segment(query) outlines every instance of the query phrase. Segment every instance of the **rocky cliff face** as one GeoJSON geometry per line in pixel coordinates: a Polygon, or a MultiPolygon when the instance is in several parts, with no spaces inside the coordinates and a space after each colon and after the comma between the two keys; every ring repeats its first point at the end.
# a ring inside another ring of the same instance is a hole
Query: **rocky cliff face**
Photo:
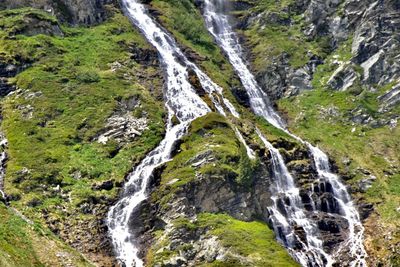
{"type": "MultiPolygon", "coordinates": [[[[393,94],[396,90],[400,73],[398,64],[399,34],[398,27],[399,23],[399,4],[395,1],[291,1],[281,6],[277,5],[272,8],[261,9],[263,6],[256,1],[250,2],[259,7],[256,12],[247,14],[240,18],[239,27],[247,33],[251,29],[260,29],[255,34],[261,34],[263,27],[269,27],[284,28],[293,34],[292,38],[299,44],[298,50],[303,50],[302,45],[305,53],[300,64],[293,63],[294,57],[298,56],[291,47],[272,56],[269,63],[256,68],[257,78],[272,97],[276,99],[295,94],[313,87],[311,83],[317,66],[323,64],[330,64],[335,70],[327,82],[330,88],[343,91],[355,86],[361,86],[368,90],[375,90],[379,87],[391,84],[393,94]],[[345,53],[349,54],[345,60],[329,60],[328,55],[334,55],[345,42],[352,43],[345,53]],[[315,51],[312,42],[317,42],[323,51],[315,51]]],[[[249,36],[249,48],[252,49],[260,43],[252,44],[253,36],[249,36]]],[[[259,57],[265,57],[265,54],[253,50],[253,55],[259,57]]],[[[382,107],[386,105],[382,97],[382,107]]],[[[398,99],[390,98],[392,103],[398,99]]]]}
{"type": "Polygon", "coordinates": [[[75,0],[71,1],[65,0],[52,1],[46,0],[36,0],[32,1],[20,0],[5,0],[0,3],[0,9],[8,9],[25,7],[29,6],[35,8],[44,10],[58,17],[61,21],[73,24],[84,24],[89,25],[98,23],[104,21],[110,13],[107,10],[107,6],[118,6],[117,1],[113,0],[75,0]]]}
{"type": "MultiPolygon", "coordinates": [[[[233,131],[228,124],[223,123],[219,126],[222,131],[218,132],[206,125],[197,132],[192,130],[175,151],[175,161],[185,160],[181,163],[169,164],[158,169],[153,179],[151,198],[132,217],[132,227],[139,238],[143,256],[148,266],[195,266],[205,263],[219,262],[229,264],[263,266],[263,264],[284,263],[288,266],[295,266],[294,262],[283,253],[278,256],[282,249],[272,243],[270,252],[264,251],[265,247],[255,245],[259,229],[251,229],[257,221],[266,227],[269,222],[268,206],[272,205],[269,188],[271,181],[271,164],[268,152],[260,148],[258,144],[254,142],[253,147],[261,157],[260,164],[252,167],[248,166],[246,171],[237,167],[247,156],[242,152],[238,154],[231,153],[232,158],[226,160],[221,157],[223,152],[215,145],[221,133],[233,140],[229,141],[218,141],[221,146],[240,146],[239,140],[235,138],[233,131]],[[187,170],[187,175],[176,170],[176,164],[181,168],[187,170]],[[209,138],[194,141],[196,135],[209,138]],[[242,235],[246,236],[247,244],[240,241],[242,235]],[[234,227],[236,223],[242,224],[239,230],[234,227]],[[238,179],[242,175],[248,175],[245,180],[238,179]],[[279,259],[273,258],[275,252],[279,259]],[[232,238],[240,238],[233,242],[232,238]],[[188,170],[194,170],[193,174],[188,170]],[[231,167],[233,172],[228,171],[231,167]],[[248,245],[251,249],[247,250],[248,245]]],[[[286,154],[288,162],[292,162],[291,167],[299,172],[305,172],[309,163],[304,161],[304,167],[295,163],[304,159],[307,150],[285,139],[280,139],[275,144],[293,148],[286,154]]],[[[215,113],[198,120],[213,124],[214,120],[209,121],[215,113]]],[[[310,168],[308,174],[315,172],[310,168]]],[[[272,233],[264,233],[266,237],[272,233]]]]}
{"type": "Polygon", "coordinates": [[[352,188],[353,194],[361,200],[360,207],[367,226],[367,246],[369,250],[371,265],[389,266],[398,264],[399,255],[395,251],[399,243],[398,204],[388,204],[398,200],[398,191],[391,186],[398,181],[398,149],[399,89],[400,76],[399,65],[399,1],[347,1],[283,1],[276,3],[269,1],[231,1],[236,19],[238,31],[247,47],[247,56],[259,82],[271,97],[275,99],[282,112],[286,113],[289,125],[293,131],[311,141],[318,143],[336,160],[339,170],[352,188]],[[373,231],[384,228],[390,229],[383,237],[373,231]],[[377,193],[382,185],[387,186],[388,191],[377,193]],[[385,139],[387,145],[382,151],[379,144],[385,139]],[[378,157],[382,165],[373,163],[378,157]]]}
{"type": "MultiPolygon", "coordinates": [[[[0,46],[7,48],[0,52],[0,93],[4,117],[2,127],[10,141],[5,189],[9,196],[10,204],[41,223],[100,266],[111,266],[116,263],[104,221],[108,208],[117,198],[125,176],[160,139],[164,124],[162,100],[163,79],[157,54],[119,12],[108,12],[118,4],[111,0],[38,1],[4,0],[0,5],[0,30],[0,46]],[[79,28],[61,27],[58,21],[86,25],[101,23],[98,27],[79,28]],[[24,5],[38,8],[43,11],[22,10],[7,11],[24,5]]],[[[336,169],[346,181],[358,204],[366,227],[366,244],[372,266],[396,266],[399,262],[399,165],[400,135],[396,120],[399,116],[399,1],[249,1],[232,1],[232,6],[243,45],[247,48],[246,55],[260,83],[277,104],[295,133],[320,146],[332,156],[336,169]]],[[[154,175],[151,196],[132,217],[132,228],[140,237],[142,256],[150,266],[193,266],[210,263],[232,266],[297,266],[276,240],[269,226],[267,207],[272,203],[268,188],[271,182],[269,153],[262,147],[254,132],[257,125],[284,156],[286,164],[301,188],[300,197],[311,214],[311,199],[319,205],[320,214],[313,219],[320,229],[325,249],[335,251],[338,243],[345,239],[346,224],[337,215],[337,205],[332,197],[330,184],[315,184],[316,171],[305,148],[287,136],[254,117],[248,109],[247,96],[230,66],[205,29],[200,15],[201,1],[145,1],[158,22],[174,34],[183,51],[228,92],[228,96],[241,111],[244,117],[234,120],[249,146],[256,152],[259,160],[250,161],[230,122],[214,113],[194,122],[187,136],[176,147],[172,161],[160,167],[154,175]]],[[[210,102],[192,72],[190,80],[201,97],[210,102]]]]}

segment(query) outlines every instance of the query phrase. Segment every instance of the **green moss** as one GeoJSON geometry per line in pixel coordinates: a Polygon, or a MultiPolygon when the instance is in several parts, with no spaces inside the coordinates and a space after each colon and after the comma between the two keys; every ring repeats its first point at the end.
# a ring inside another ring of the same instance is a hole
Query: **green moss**
{"type": "MultiPolygon", "coordinates": [[[[199,263],[199,266],[257,266],[261,267],[295,266],[299,266],[289,255],[285,249],[276,241],[274,233],[265,223],[257,221],[247,222],[241,221],[225,214],[219,214],[201,213],[197,215],[197,219],[191,220],[182,217],[172,221],[173,227],[179,231],[185,230],[190,237],[190,233],[201,233],[205,232],[205,237],[217,237],[217,240],[222,247],[227,249],[224,260],[216,260],[212,262],[203,263],[199,263]]],[[[189,250],[194,246],[189,244],[178,246],[172,249],[168,248],[169,241],[164,232],[160,231],[155,234],[158,241],[157,246],[151,248],[147,258],[150,265],[168,259],[174,255],[178,255],[184,251],[189,250]],[[161,252],[153,253],[162,247],[165,247],[161,252]]]]}

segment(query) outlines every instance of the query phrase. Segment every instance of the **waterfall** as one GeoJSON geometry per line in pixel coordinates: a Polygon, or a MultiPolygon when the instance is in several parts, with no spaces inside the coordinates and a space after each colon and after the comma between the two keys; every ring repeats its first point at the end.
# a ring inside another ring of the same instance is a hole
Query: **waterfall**
{"type": "Polygon", "coordinates": [[[306,217],[300,195],[300,190],[296,187],[294,179],[289,172],[279,151],[263,136],[257,128],[257,132],[262,141],[269,150],[271,154],[273,183],[270,189],[272,193],[273,206],[269,208],[270,216],[273,226],[278,238],[282,243],[287,245],[290,251],[303,266],[308,266],[308,262],[312,262],[319,266],[332,265],[332,259],[323,249],[322,242],[318,237],[318,230],[315,224],[306,217]],[[295,232],[294,226],[300,227],[305,231],[307,240],[302,240],[295,232]],[[296,247],[299,242],[303,248],[302,252],[291,249],[296,247]]]}
{"type": "MultiPolygon", "coordinates": [[[[228,15],[224,12],[225,6],[224,0],[204,0],[205,4],[203,13],[208,30],[212,34],[219,45],[224,51],[239,77],[249,96],[250,105],[254,113],[266,119],[270,124],[284,131],[308,147],[317,168],[319,183],[328,184],[333,188],[332,193],[339,208],[339,214],[345,218],[349,225],[348,234],[348,239],[342,243],[339,251],[349,248],[352,259],[351,266],[366,266],[365,259],[367,255],[363,243],[363,234],[364,230],[357,211],[346,189],[337,176],[330,170],[328,158],[322,151],[289,132],[280,117],[274,110],[265,92],[260,88],[242,56],[241,47],[237,37],[230,24],[228,15]]],[[[308,218],[299,196],[299,190],[296,186],[292,177],[288,171],[278,150],[273,147],[259,131],[257,131],[260,138],[271,154],[273,176],[273,183],[271,190],[274,205],[269,208],[273,226],[279,241],[286,246],[293,256],[304,266],[331,266],[334,262],[333,256],[324,251],[322,241],[318,236],[318,230],[312,219],[308,218]],[[305,233],[305,241],[295,230],[300,226],[305,233]],[[301,249],[296,248],[297,243],[301,243],[301,249]]],[[[316,204],[312,202],[313,212],[319,212],[315,209],[316,204]]]]}
{"type": "MultiPolygon", "coordinates": [[[[123,0],[122,3],[127,15],[133,23],[153,46],[157,49],[163,69],[166,75],[167,84],[164,91],[165,105],[168,112],[168,119],[165,137],[158,146],[145,157],[142,161],[128,176],[123,190],[122,197],[108,212],[107,223],[116,254],[118,260],[126,266],[134,266],[139,267],[145,265],[139,255],[139,244],[138,237],[131,225],[135,212],[140,208],[140,204],[147,199],[149,186],[153,171],[159,166],[169,161],[171,153],[177,140],[184,136],[190,123],[195,119],[205,115],[212,110],[198,95],[189,81],[188,70],[193,71],[199,79],[202,87],[207,93],[217,111],[227,117],[226,110],[234,117],[240,117],[231,102],[222,95],[222,88],[215,84],[212,80],[184,55],[172,37],[155,22],[148,14],[144,6],[135,0],[123,0]],[[174,116],[178,118],[179,124],[173,125],[172,121],[174,116]]],[[[249,157],[254,158],[254,152],[249,148],[240,132],[235,128],[236,134],[245,147],[249,157]]]]}
{"type": "Polygon", "coordinates": [[[6,162],[8,158],[6,153],[5,150],[7,146],[8,141],[7,140],[2,132],[0,132],[0,147],[2,151],[0,154],[0,193],[4,201],[6,201],[6,195],[4,192],[4,181],[6,168],[5,167],[6,162]]]}

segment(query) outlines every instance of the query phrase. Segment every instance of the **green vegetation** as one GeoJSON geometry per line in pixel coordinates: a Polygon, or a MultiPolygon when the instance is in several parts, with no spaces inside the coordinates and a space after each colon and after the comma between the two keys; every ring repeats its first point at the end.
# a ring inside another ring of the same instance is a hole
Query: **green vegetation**
{"type": "MultiPolygon", "coordinates": [[[[207,231],[206,237],[210,237],[215,236],[220,244],[229,251],[225,255],[226,258],[222,261],[219,260],[201,265],[202,266],[258,266],[262,267],[295,266],[299,266],[288,254],[284,248],[275,241],[275,236],[272,230],[270,230],[266,224],[258,221],[246,222],[238,220],[226,214],[220,214],[200,213],[195,221],[190,221],[181,217],[174,221],[174,226],[179,229],[183,229],[190,232],[201,232],[206,229],[207,231]],[[246,257],[241,259],[240,257],[246,257]]],[[[164,251],[168,256],[179,253],[180,250],[191,250],[190,245],[184,247],[180,246],[175,250],[171,251],[164,251]]]]}
{"type": "MultiPolygon", "coordinates": [[[[339,168],[340,175],[354,188],[353,193],[359,198],[374,205],[374,209],[380,218],[371,217],[374,221],[370,227],[374,228],[378,225],[387,229],[399,229],[400,214],[397,210],[400,197],[398,167],[400,163],[399,153],[400,149],[400,127],[379,126],[378,122],[389,118],[400,113],[400,107],[398,106],[386,112],[380,112],[378,96],[390,89],[394,85],[377,86],[377,90],[371,91],[356,82],[347,91],[341,92],[332,90],[327,84],[329,78],[338,66],[332,62],[334,57],[344,61],[348,60],[350,44],[346,43],[327,59],[326,63],[318,67],[313,82],[315,90],[305,92],[298,96],[279,101],[279,108],[285,112],[289,119],[289,125],[292,132],[317,145],[327,152],[339,168]],[[364,124],[353,122],[356,110],[371,117],[375,122],[364,124]],[[360,181],[371,176],[376,177],[372,185],[365,193],[358,190],[360,181]]],[[[386,253],[391,253],[381,247],[389,247],[388,243],[383,244],[379,233],[369,233],[373,240],[370,250],[379,254],[378,258],[383,259],[389,257],[386,253]]],[[[396,233],[389,243],[394,245],[400,238],[396,233]]],[[[392,259],[394,265],[396,259],[392,259]]]]}
{"type": "Polygon", "coordinates": [[[270,66],[274,59],[281,57],[284,54],[289,57],[289,63],[294,69],[303,66],[308,62],[309,58],[308,52],[324,57],[326,56],[329,49],[329,44],[327,38],[321,37],[314,40],[307,39],[303,32],[304,28],[304,18],[299,14],[289,11],[289,6],[293,5],[295,1],[289,0],[283,1],[261,0],[247,1],[255,7],[241,12],[236,12],[236,15],[243,18],[251,14],[262,14],[260,18],[248,28],[242,32],[246,39],[252,53],[252,65],[256,73],[259,72],[270,66]]]}
{"type": "Polygon", "coordinates": [[[54,235],[43,229],[39,225],[26,222],[13,211],[5,207],[4,204],[0,203],[0,265],[6,267],[29,266],[64,266],[67,264],[71,264],[75,266],[92,266],[84,258],[57,239],[54,235]]]}
{"type": "Polygon", "coordinates": [[[250,222],[245,222],[237,220],[225,214],[212,214],[204,213],[199,215],[197,223],[201,227],[210,229],[209,234],[217,236],[224,247],[230,248],[236,253],[249,259],[255,264],[251,266],[277,266],[299,266],[288,254],[283,247],[276,242],[274,233],[268,227],[265,223],[256,221],[250,222]]]}
{"type": "Polygon", "coordinates": [[[0,60],[18,65],[28,63],[30,67],[15,77],[12,82],[21,90],[2,100],[3,118],[2,127],[9,141],[7,172],[5,189],[13,198],[12,204],[29,217],[40,221],[44,213],[48,214],[46,220],[60,219],[66,221],[71,214],[76,218],[84,220],[97,220],[94,214],[85,214],[79,207],[85,203],[106,203],[115,198],[117,193],[116,184],[120,184],[126,175],[137,162],[160,141],[164,131],[164,111],[162,103],[157,100],[162,86],[161,80],[155,76],[158,70],[153,67],[144,67],[130,59],[129,47],[138,47],[145,53],[150,47],[125,17],[118,13],[110,20],[98,26],[90,28],[78,28],[61,27],[63,32],[62,37],[42,34],[29,36],[20,34],[14,29],[22,26],[25,16],[34,16],[57,23],[43,11],[29,9],[0,12],[0,60]],[[103,131],[110,116],[126,112],[137,118],[147,118],[149,128],[132,141],[120,144],[112,140],[104,144],[97,142],[96,137],[103,131]],[[139,103],[133,110],[123,110],[120,105],[132,99],[139,103]],[[97,185],[106,181],[112,181],[113,188],[109,191],[96,189],[97,185]]]}
{"type": "MultiPolygon", "coordinates": [[[[30,9],[0,12],[0,24],[3,30],[0,39],[0,56],[3,61],[19,65],[29,63],[30,67],[11,80],[20,90],[2,101],[4,120],[2,126],[9,141],[6,190],[13,198],[12,204],[36,222],[43,222],[42,214],[46,214],[47,223],[57,221],[68,222],[70,236],[80,235],[76,230],[82,225],[99,219],[95,215],[84,208],[96,203],[105,208],[116,197],[118,186],[133,165],[138,163],[143,156],[159,142],[163,133],[163,107],[158,101],[162,84],[156,76],[158,70],[153,67],[144,67],[139,63],[132,61],[128,52],[133,45],[145,51],[150,48],[137,31],[132,28],[128,20],[118,13],[110,20],[98,26],[89,28],[74,28],[58,25],[56,20],[44,12],[30,9]],[[135,118],[146,117],[149,123],[148,130],[131,142],[120,144],[112,140],[103,145],[95,140],[102,131],[109,117],[119,112],[121,103],[135,99],[140,103],[131,113],[135,118]],[[28,29],[20,35],[26,18],[34,15],[59,28],[63,34],[30,34],[28,29]],[[109,191],[96,189],[101,184],[111,181],[114,186],[109,191]],[[9,29],[18,25],[19,29],[9,29]]],[[[182,186],[195,180],[198,175],[221,179],[229,179],[245,189],[252,183],[253,173],[258,167],[259,162],[250,160],[242,143],[238,140],[232,127],[233,123],[243,132],[254,132],[253,125],[245,121],[255,121],[255,117],[243,108],[242,119],[227,118],[213,112],[193,122],[186,137],[182,141],[173,160],[165,165],[159,190],[153,195],[153,199],[161,204],[167,203],[182,186]],[[211,160],[197,166],[195,156],[206,152],[211,160]]],[[[201,16],[191,1],[158,1],[151,1],[154,7],[163,11],[160,20],[176,37],[178,42],[186,47],[187,51],[217,83],[227,89],[240,84],[234,76],[233,71],[205,28],[201,16]]],[[[264,246],[270,243],[282,250],[266,226],[262,225],[259,238],[266,233],[264,246]]],[[[260,119],[261,128],[273,139],[285,134],[275,131],[260,119]]],[[[235,102],[229,90],[225,90],[226,97],[235,102]]],[[[254,135],[248,134],[245,138],[254,140],[254,135]]]]}
{"type": "Polygon", "coordinates": [[[216,113],[209,113],[209,114],[194,121],[189,129],[188,135],[184,137],[178,149],[179,153],[174,156],[174,160],[167,163],[166,167],[162,173],[162,178],[160,187],[158,191],[154,193],[153,198],[162,203],[167,203],[172,198],[174,193],[181,187],[190,182],[195,181],[198,176],[212,177],[214,179],[225,179],[234,181],[239,185],[247,187],[251,184],[254,178],[252,174],[258,166],[258,162],[250,160],[247,155],[242,143],[238,140],[233,129],[224,117],[216,113]],[[197,166],[198,162],[202,163],[197,166]]]}
{"type": "MultiPolygon", "coordinates": [[[[240,82],[235,76],[232,68],[217,45],[215,43],[212,36],[208,32],[206,28],[202,17],[199,10],[195,6],[192,0],[151,0],[151,6],[160,12],[158,19],[167,30],[175,37],[177,41],[183,48],[182,50],[190,57],[190,60],[194,60],[212,80],[224,89],[224,96],[234,103],[236,102],[231,93],[231,89],[240,86],[240,82]]],[[[236,105],[239,110],[243,108],[236,105]]]]}

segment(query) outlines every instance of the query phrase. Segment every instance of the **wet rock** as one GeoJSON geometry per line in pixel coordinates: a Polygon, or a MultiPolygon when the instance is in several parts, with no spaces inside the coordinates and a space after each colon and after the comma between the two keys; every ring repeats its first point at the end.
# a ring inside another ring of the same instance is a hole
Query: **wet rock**
{"type": "Polygon", "coordinates": [[[250,108],[250,102],[249,97],[246,90],[241,86],[233,86],[231,85],[230,87],[232,92],[235,97],[235,98],[239,103],[240,104],[246,107],[250,108]]]}
{"type": "Polygon", "coordinates": [[[338,248],[338,244],[346,240],[347,236],[348,222],[342,217],[338,215],[334,215],[325,213],[317,213],[319,214],[314,214],[317,225],[320,232],[323,238],[324,245],[325,251],[333,252],[338,248]]]}
{"type": "Polygon", "coordinates": [[[114,188],[114,181],[112,180],[107,180],[109,181],[105,181],[99,184],[95,184],[93,187],[94,190],[106,190],[108,191],[114,188]]]}
{"type": "Polygon", "coordinates": [[[320,201],[319,205],[319,209],[324,212],[331,213],[335,213],[339,214],[340,213],[339,206],[336,200],[332,194],[328,193],[324,193],[319,199],[320,201]]]}
{"type": "Polygon", "coordinates": [[[294,231],[299,238],[302,243],[307,242],[307,235],[305,231],[302,227],[296,225],[294,228],[294,231]]]}
{"type": "Polygon", "coordinates": [[[202,97],[206,95],[206,92],[202,86],[200,81],[195,72],[191,69],[189,69],[188,72],[189,79],[188,79],[190,84],[192,85],[196,92],[200,97],[202,97]]]}
{"type": "Polygon", "coordinates": [[[366,203],[362,202],[358,204],[359,208],[360,217],[362,221],[366,220],[372,213],[374,211],[374,207],[373,204],[369,203],[366,203]]]}
{"type": "Polygon", "coordinates": [[[313,202],[314,202],[310,195],[310,192],[308,190],[302,189],[300,192],[300,194],[301,200],[304,206],[308,211],[312,211],[313,209],[313,202]]]}
{"type": "Polygon", "coordinates": [[[131,46],[129,50],[131,54],[131,59],[135,60],[138,63],[145,66],[158,66],[159,64],[159,58],[156,50],[154,49],[143,49],[137,46],[131,46]]]}

